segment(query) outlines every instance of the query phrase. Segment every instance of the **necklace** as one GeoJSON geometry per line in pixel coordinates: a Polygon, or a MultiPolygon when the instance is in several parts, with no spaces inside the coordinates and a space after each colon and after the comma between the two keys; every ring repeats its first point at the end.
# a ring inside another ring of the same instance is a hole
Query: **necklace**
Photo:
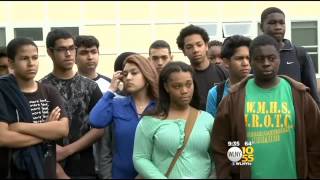
{"type": "Polygon", "coordinates": [[[146,105],[137,105],[138,109],[140,109],[140,110],[145,108],[146,105]]]}
{"type": "Polygon", "coordinates": [[[147,105],[148,104],[144,104],[140,105],[136,104],[137,111],[139,112],[139,113],[143,111],[147,105]]]}

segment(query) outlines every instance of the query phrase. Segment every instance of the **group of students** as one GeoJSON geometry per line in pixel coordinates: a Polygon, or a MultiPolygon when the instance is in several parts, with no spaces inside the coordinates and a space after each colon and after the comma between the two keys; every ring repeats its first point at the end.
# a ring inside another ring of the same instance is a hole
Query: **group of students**
{"type": "Polygon", "coordinates": [[[75,39],[66,31],[59,28],[48,33],[46,41],[47,51],[53,63],[53,71],[44,77],[39,82],[34,80],[39,67],[38,48],[34,42],[25,38],[16,38],[9,42],[6,49],[11,73],[0,77],[0,168],[0,177],[9,178],[115,178],[136,179],[143,178],[311,178],[320,178],[320,143],[317,139],[319,135],[320,121],[319,101],[314,69],[312,61],[303,48],[292,45],[289,40],[284,39],[285,27],[285,15],[280,9],[273,7],[265,9],[261,16],[261,29],[265,33],[252,40],[239,34],[226,38],[221,46],[220,62],[216,64],[210,62],[211,57],[216,58],[208,52],[209,37],[206,31],[198,26],[190,25],[182,29],[177,38],[177,46],[190,61],[190,65],[180,61],[172,61],[170,46],[164,40],[159,40],[150,45],[148,58],[133,52],[122,53],[115,61],[113,78],[110,79],[96,72],[99,56],[99,42],[94,36],[79,36],[75,39]],[[254,161],[252,166],[236,166],[227,158],[230,142],[238,142],[243,147],[250,140],[254,149],[254,161]],[[75,63],[79,72],[72,71],[75,63]],[[287,61],[293,62],[288,66],[287,61]]]}

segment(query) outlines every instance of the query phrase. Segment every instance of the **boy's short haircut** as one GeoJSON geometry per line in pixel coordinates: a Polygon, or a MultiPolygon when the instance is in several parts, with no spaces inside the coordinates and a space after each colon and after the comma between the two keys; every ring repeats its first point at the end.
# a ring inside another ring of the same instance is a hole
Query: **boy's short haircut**
{"type": "Polygon", "coordinates": [[[208,46],[210,48],[214,46],[220,46],[221,47],[223,43],[221,41],[215,40],[211,40],[213,41],[209,41],[208,46]]]}
{"type": "Polygon", "coordinates": [[[228,37],[224,40],[221,51],[221,57],[224,58],[230,59],[235,53],[235,50],[240,47],[243,46],[247,46],[248,48],[250,47],[251,39],[247,37],[240,35],[234,35],[229,37],[228,37]]]}
{"type": "Polygon", "coordinates": [[[169,53],[170,54],[171,54],[171,50],[170,46],[166,41],[162,40],[157,40],[155,41],[150,45],[149,50],[149,56],[150,54],[151,49],[157,49],[164,48],[168,49],[169,53]]]}
{"type": "Polygon", "coordinates": [[[254,39],[252,41],[250,45],[249,51],[250,55],[251,58],[253,54],[255,49],[258,47],[262,46],[271,45],[275,47],[278,52],[279,52],[280,48],[280,44],[272,37],[268,35],[265,34],[261,35],[260,35],[254,39]]]}
{"type": "Polygon", "coordinates": [[[46,41],[46,47],[49,48],[54,48],[55,46],[55,42],[60,39],[72,39],[74,42],[74,37],[67,31],[63,29],[55,29],[51,31],[50,31],[47,36],[46,41]]]}
{"type": "Polygon", "coordinates": [[[99,42],[97,38],[93,36],[89,35],[81,35],[77,36],[75,40],[75,44],[78,48],[80,47],[84,47],[89,48],[95,46],[96,46],[98,50],[99,48],[99,42]]]}
{"type": "Polygon", "coordinates": [[[36,44],[31,39],[25,38],[15,38],[9,42],[7,46],[7,54],[8,58],[14,61],[16,54],[17,56],[18,49],[22,47],[23,46],[27,45],[31,45],[35,47],[36,47],[36,48],[38,52],[38,48],[36,44]]]}
{"type": "Polygon", "coordinates": [[[261,17],[261,24],[263,24],[263,23],[269,14],[275,13],[279,13],[284,15],[285,16],[284,12],[280,9],[276,7],[270,7],[266,9],[262,12],[261,17]]]}
{"type": "Polygon", "coordinates": [[[114,64],[114,72],[118,71],[122,71],[123,69],[123,65],[126,58],[131,55],[135,54],[137,53],[131,52],[124,52],[119,55],[118,56],[115,61],[114,64]]]}

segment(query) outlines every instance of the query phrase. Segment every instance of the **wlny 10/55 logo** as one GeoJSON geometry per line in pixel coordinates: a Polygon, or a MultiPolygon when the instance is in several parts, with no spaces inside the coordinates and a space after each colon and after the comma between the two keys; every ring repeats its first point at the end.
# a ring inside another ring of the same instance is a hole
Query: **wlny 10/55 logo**
{"type": "Polygon", "coordinates": [[[228,146],[230,147],[227,153],[228,160],[229,159],[232,163],[232,165],[243,166],[251,166],[253,161],[254,161],[254,149],[252,146],[253,143],[251,142],[245,142],[244,146],[240,147],[240,143],[237,141],[233,141],[235,142],[228,142],[228,146]]]}

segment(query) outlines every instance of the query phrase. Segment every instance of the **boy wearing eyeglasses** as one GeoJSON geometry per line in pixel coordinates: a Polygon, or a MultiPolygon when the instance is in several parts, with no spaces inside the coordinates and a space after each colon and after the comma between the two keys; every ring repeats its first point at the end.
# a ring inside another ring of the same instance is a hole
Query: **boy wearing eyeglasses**
{"type": "Polygon", "coordinates": [[[51,84],[57,88],[62,96],[70,122],[69,136],[57,145],[57,162],[63,161],[63,168],[58,165],[57,168],[57,178],[95,178],[96,174],[94,168],[93,148],[92,144],[103,135],[103,129],[90,128],[88,121],[88,115],[92,108],[100,98],[102,94],[96,82],[84,77],[72,70],[75,63],[76,48],[73,36],[68,32],[62,29],[57,29],[48,33],[46,40],[47,52],[52,60],[54,66],[53,71],[40,80],[43,82],[51,84]]]}

